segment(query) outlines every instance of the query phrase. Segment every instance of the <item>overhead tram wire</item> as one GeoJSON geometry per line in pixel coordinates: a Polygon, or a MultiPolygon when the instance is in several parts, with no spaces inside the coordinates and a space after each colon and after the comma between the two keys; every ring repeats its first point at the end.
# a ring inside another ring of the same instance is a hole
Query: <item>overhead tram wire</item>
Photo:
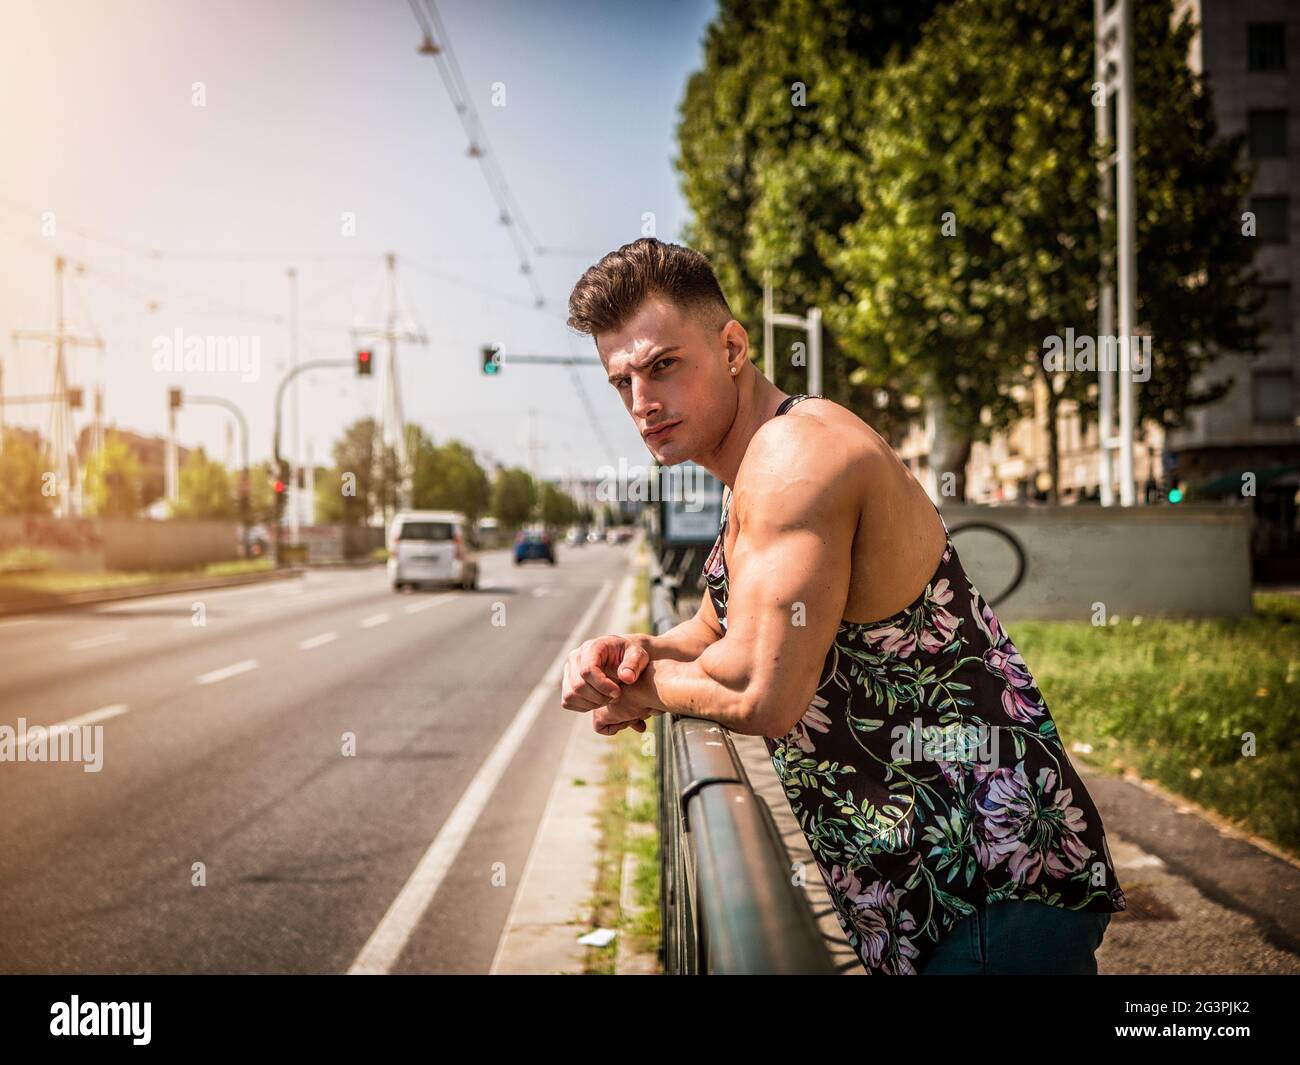
{"type": "Polygon", "coordinates": [[[468,155],[478,159],[487,187],[497,206],[499,222],[505,226],[518,255],[520,272],[526,277],[537,308],[545,306],[546,300],[533,270],[529,250],[537,251],[537,245],[510,189],[480,120],[462,71],[455,57],[448,34],[433,0],[426,0],[427,20],[421,17],[416,0],[409,0],[423,35],[420,53],[432,55],[445,88],[469,141],[468,155]]]}

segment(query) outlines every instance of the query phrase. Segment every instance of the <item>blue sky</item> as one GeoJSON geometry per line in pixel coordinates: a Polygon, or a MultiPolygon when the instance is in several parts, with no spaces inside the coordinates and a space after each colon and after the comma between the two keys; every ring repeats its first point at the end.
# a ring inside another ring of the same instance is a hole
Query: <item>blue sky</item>
{"type": "MultiPolygon", "coordinates": [[[[53,355],[38,344],[14,342],[11,331],[50,326],[54,253],[86,265],[69,284],[69,318],[105,338],[105,355],[79,349],[70,356],[70,377],[89,391],[103,375],[108,420],[124,428],[161,433],[168,385],[227,397],[248,412],[254,458],[269,454],[274,386],[286,363],[288,290],[286,267],[299,270],[300,359],[350,357],[349,325],[378,314],[383,255],[397,253],[399,284],[430,345],[403,348],[400,359],[406,414],[439,440],[458,437],[494,459],[526,466],[529,408],[535,408],[544,474],[591,474],[603,463],[647,461],[647,453],[599,366],[578,370],[598,417],[594,428],[567,369],[508,367],[498,380],[480,376],[478,347],[496,341],[508,351],[595,355],[591,342],[563,326],[565,298],[583,268],[606,251],[641,235],[642,216],[652,211],[661,239],[678,240],[687,214],[671,164],[678,104],[715,7],[711,1],[529,2],[444,0],[437,6],[491,145],[538,244],[568,252],[536,258],[533,269],[549,305],[535,311],[527,283],[432,58],[417,54],[420,31],[407,0],[235,0],[221,4],[151,0],[122,3],[10,1],[0,48],[0,355],[8,395],[48,391],[53,355]],[[263,364],[259,380],[245,383],[235,374],[159,374],[152,366],[153,338],[184,334],[257,336],[263,364]],[[356,218],[356,236],[340,233],[344,211],[356,218]],[[206,106],[192,105],[195,82],[202,82],[206,106]],[[497,82],[505,88],[505,107],[492,104],[497,82]]],[[[320,462],[343,425],[376,409],[378,385],[343,371],[323,371],[305,380],[300,392],[302,436],[320,462]]],[[[199,407],[181,413],[181,441],[226,457],[225,415],[199,407]]],[[[47,416],[37,408],[9,408],[6,422],[44,427],[47,416]]]]}

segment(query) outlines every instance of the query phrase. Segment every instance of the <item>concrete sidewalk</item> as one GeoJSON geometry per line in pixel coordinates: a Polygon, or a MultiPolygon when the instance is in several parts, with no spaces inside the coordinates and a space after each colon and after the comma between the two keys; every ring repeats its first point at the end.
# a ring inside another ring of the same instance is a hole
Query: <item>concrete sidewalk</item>
{"type": "MultiPolygon", "coordinates": [[[[574,713],[571,734],[526,864],[490,970],[491,974],[584,974],[590,949],[576,940],[593,929],[589,922],[597,886],[602,792],[612,740],[593,731],[590,715],[574,713]]],[[[600,618],[595,629],[584,638],[605,633],[630,631],[634,626],[632,600],[638,566],[620,583],[606,624],[600,618]]],[[[560,695],[557,677],[555,698],[558,707],[560,695]]]]}
{"type": "MultiPolygon", "coordinates": [[[[1130,906],[1114,916],[1097,955],[1100,974],[1300,974],[1300,864],[1275,849],[1236,832],[1212,814],[1144,782],[1092,773],[1076,754],[1074,763],[1102,814],[1116,869],[1130,906]]],[[[793,863],[804,862],[807,897],[842,975],[865,975],[865,971],[843,937],[826,889],[760,737],[732,735],[754,789],[770,806],[793,863]]]]}

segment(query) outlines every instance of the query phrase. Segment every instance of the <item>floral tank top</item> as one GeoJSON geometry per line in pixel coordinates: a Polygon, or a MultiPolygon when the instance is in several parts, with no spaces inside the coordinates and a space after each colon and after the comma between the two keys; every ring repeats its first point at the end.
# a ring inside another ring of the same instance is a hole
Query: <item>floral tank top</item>
{"type": "MultiPolygon", "coordinates": [[[[1067,755],[1051,715],[1018,649],[966,574],[949,535],[934,573],[917,600],[889,617],[867,623],[842,622],[828,650],[816,693],[801,720],[784,737],[763,739],[832,900],[840,925],[868,973],[917,974],[948,930],[978,907],[1008,899],[1030,900],[1074,910],[1117,912],[1126,907],[1097,809],[1067,755]]],[[[725,633],[728,592],[724,544],[731,495],[727,497],[718,537],[704,566],[705,584],[725,633]]],[[[785,399],[777,414],[810,397],[801,395],[785,399]]]]}

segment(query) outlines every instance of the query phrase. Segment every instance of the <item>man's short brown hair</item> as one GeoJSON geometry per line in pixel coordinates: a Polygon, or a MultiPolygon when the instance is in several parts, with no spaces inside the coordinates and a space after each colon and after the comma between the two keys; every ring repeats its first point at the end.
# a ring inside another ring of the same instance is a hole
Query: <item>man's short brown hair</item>
{"type": "Polygon", "coordinates": [[[577,332],[595,337],[626,324],[649,296],[658,295],[720,330],[733,317],[710,263],[704,255],[687,247],[648,237],[631,242],[609,253],[585,271],[570,294],[568,325],[577,332]]]}

